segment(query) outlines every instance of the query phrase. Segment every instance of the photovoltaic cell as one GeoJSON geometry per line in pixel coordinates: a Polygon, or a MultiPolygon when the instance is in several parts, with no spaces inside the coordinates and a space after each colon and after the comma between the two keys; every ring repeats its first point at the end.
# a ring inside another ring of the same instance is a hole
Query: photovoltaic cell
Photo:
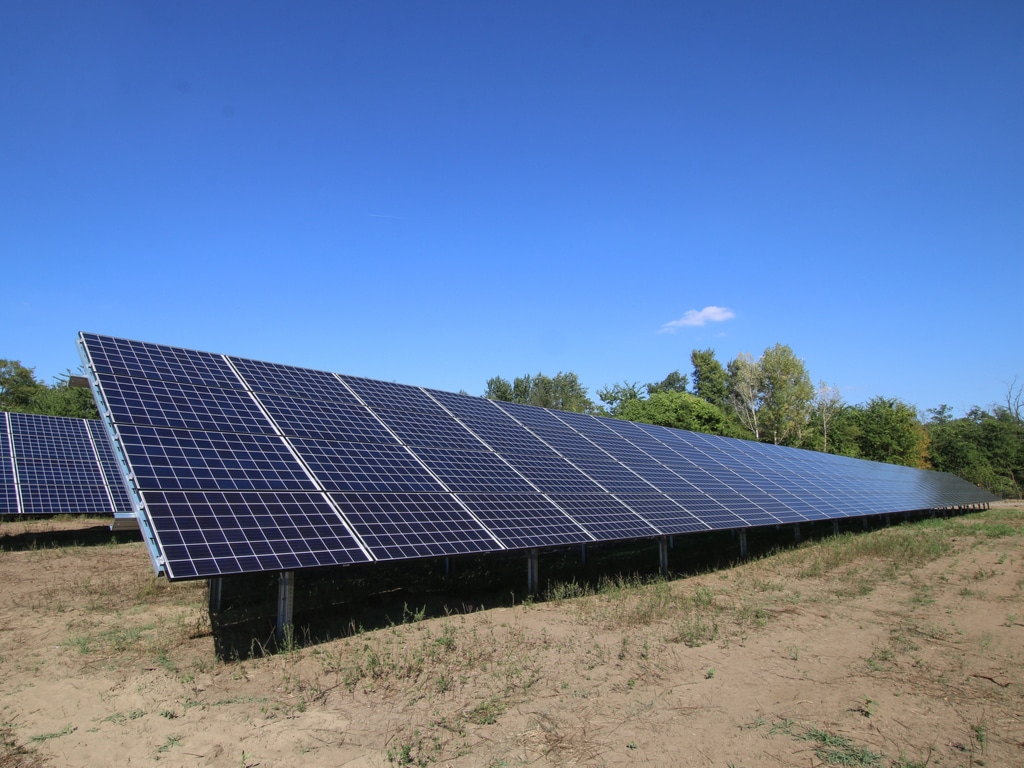
{"type": "Polygon", "coordinates": [[[144,490],[245,490],[288,491],[317,490],[315,485],[283,441],[275,436],[180,430],[149,427],[136,427],[128,424],[120,426],[120,438],[133,471],[135,482],[144,490]]]}
{"type": "Polygon", "coordinates": [[[10,435],[7,420],[8,413],[4,412],[0,414],[0,514],[16,514],[20,512],[16,489],[16,480],[10,446],[10,435]]]}
{"type": "Polygon", "coordinates": [[[440,556],[476,552],[496,551],[501,548],[487,530],[468,514],[462,504],[449,494],[402,494],[393,492],[368,494],[331,494],[333,498],[376,559],[382,560],[440,556]]]}
{"type": "Polygon", "coordinates": [[[421,462],[404,445],[356,443],[295,438],[292,442],[299,456],[322,486],[329,491],[358,492],[439,493],[447,490],[423,466],[421,462]]]}
{"type": "Polygon", "coordinates": [[[321,401],[337,401],[354,406],[359,404],[357,397],[340,380],[336,375],[325,372],[233,357],[228,360],[239,372],[247,387],[259,394],[284,395],[304,400],[321,401]]]}
{"type": "Polygon", "coordinates": [[[541,494],[465,494],[459,497],[483,524],[490,530],[510,549],[532,548],[581,543],[594,540],[583,527],[572,519],[541,494]]]}
{"type": "Polygon", "coordinates": [[[99,423],[85,419],[21,413],[0,413],[0,514],[52,515],[57,514],[131,514],[132,510],[123,479],[119,472],[107,472],[102,462],[112,460],[112,451],[99,423]],[[102,437],[101,442],[95,439],[96,433],[102,437]]]}
{"type": "Polygon", "coordinates": [[[519,494],[526,493],[535,493],[539,490],[530,483],[513,468],[494,453],[458,451],[429,448],[419,448],[416,453],[430,471],[450,490],[456,493],[480,493],[495,492],[519,494]]]}
{"type": "Polygon", "coordinates": [[[361,404],[338,401],[319,401],[265,394],[259,397],[269,414],[284,435],[290,438],[302,438],[399,445],[398,441],[373,413],[361,404]]]}
{"type": "MultiPolygon", "coordinates": [[[[142,513],[152,528],[154,557],[174,579],[245,572],[552,546],[763,525],[918,508],[931,504],[967,505],[992,499],[953,477],[948,482],[932,473],[580,414],[573,414],[278,364],[85,334],[80,343],[97,395],[139,490],[142,513]]],[[[57,465],[35,470],[37,479],[46,480],[57,465]]],[[[78,459],[62,456],[66,472],[78,459]]],[[[112,453],[99,464],[117,467],[112,453]]]]}
{"type": "Polygon", "coordinates": [[[214,491],[168,492],[152,490],[146,492],[146,509],[158,537],[168,577],[174,579],[209,577],[268,570],[283,570],[364,562],[369,560],[322,494],[310,493],[243,492],[235,493],[214,491]]]}
{"type": "Polygon", "coordinates": [[[439,409],[438,404],[423,391],[415,387],[349,376],[338,377],[368,406],[373,409],[382,408],[396,410],[419,411],[435,414],[439,409]]]}
{"type": "Polygon", "coordinates": [[[647,521],[628,506],[613,496],[605,494],[551,494],[547,497],[559,508],[565,512],[598,541],[618,540],[626,538],[641,538],[661,534],[661,530],[647,521]]]}
{"type": "Polygon", "coordinates": [[[238,388],[240,384],[238,378],[220,355],[148,343],[82,334],[82,340],[89,349],[91,367],[98,374],[109,374],[131,378],[154,379],[184,382],[202,386],[226,388],[238,388]]]}
{"type": "Polygon", "coordinates": [[[442,412],[404,411],[377,407],[374,412],[402,442],[410,446],[419,447],[443,447],[467,451],[484,451],[488,448],[464,426],[453,418],[442,412]]]}
{"type": "Polygon", "coordinates": [[[109,394],[107,404],[116,423],[131,423],[137,426],[169,427],[176,429],[274,434],[273,426],[250,395],[242,389],[221,389],[175,381],[152,379],[132,379],[118,378],[108,390],[109,394]]]}

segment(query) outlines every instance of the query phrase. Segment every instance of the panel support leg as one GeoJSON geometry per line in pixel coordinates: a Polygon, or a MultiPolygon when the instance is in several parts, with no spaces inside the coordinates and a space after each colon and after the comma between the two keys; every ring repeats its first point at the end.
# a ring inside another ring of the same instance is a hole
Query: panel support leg
{"type": "Polygon", "coordinates": [[[527,560],[527,593],[531,596],[536,595],[539,585],[539,553],[538,549],[534,548],[528,551],[527,560]]]}
{"type": "Polygon", "coordinates": [[[740,557],[742,560],[746,560],[748,556],[748,550],[747,533],[745,529],[741,529],[738,531],[739,543],[740,557]]]}
{"type": "Polygon", "coordinates": [[[832,524],[833,522],[833,535],[834,535],[838,536],[840,532],[839,527],[839,522],[837,519],[833,519],[832,524]]]}
{"type": "Polygon", "coordinates": [[[891,525],[891,515],[887,514],[884,517],[884,523],[886,527],[892,526],[891,525]]]}
{"type": "Polygon", "coordinates": [[[659,550],[660,572],[662,577],[667,577],[669,573],[668,564],[668,553],[669,545],[667,536],[663,536],[659,538],[659,550]]]}
{"type": "Polygon", "coordinates": [[[276,636],[279,643],[285,640],[286,635],[292,631],[293,618],[294,584],[295,580],[293,571],[280,572],[279,583],[278,610],[276,636]]]}
{"type": "Polygon", "coordinates": [[[801,541],[801,537],[800,524],[795,522],[793,525],[794,537],[794,541],[798,543],[801,541]]]}
{"type": "Polygon", "coordinates": [[[581,545],[581,564],[585,567],[587,563],[587,543],[583,542],[581,545]]]}
{"type": "Polygon", "coordinates": [[[446,579],[450,578],[451,574],[451,561],[450,557],[444,557],[444,578],[446,579]]]}
{"type": "Polygon", "coordinates": [[[212,615],[219,613],[221,608],[222,596],[222,577],[213,577],[208,580],[209,589],[208,590],[209,612],[212,615]]]}
{"type": "Polygon", "coordinates": [[[867,516],[862,517],[863,522],[863,526],[864,530],[870,529],[869,528],[869,520],[867,516]]]}

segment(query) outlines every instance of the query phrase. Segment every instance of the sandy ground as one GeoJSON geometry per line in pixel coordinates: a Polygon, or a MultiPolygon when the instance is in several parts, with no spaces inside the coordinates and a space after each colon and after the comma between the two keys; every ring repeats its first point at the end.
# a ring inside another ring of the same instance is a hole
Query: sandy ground
{"type": "Polygon", "coordinates": [[[5,521],[0,523],[0,717],[7,745],[0,748],[0,767],[29,765],[310,766],[450,765],[455,766],[811,766],[830,765],[1024,767],[1024,506],[1003,505],[928,527],[898,526],[855,535],[861,544],[855,557],[837,555],[836,542],[825,538],[738,565],[646,587],[626,586],[576,598],[558,594],[530,603],[420,619],[413,610],[408,621],[261,656],[258,639],[238,658],[218,658],[202,582],[174,583],[154,578],[142,543],[112,539],[94,520],[5,521]],[[916,546],[939,547],[922,556],[916,546]]]}

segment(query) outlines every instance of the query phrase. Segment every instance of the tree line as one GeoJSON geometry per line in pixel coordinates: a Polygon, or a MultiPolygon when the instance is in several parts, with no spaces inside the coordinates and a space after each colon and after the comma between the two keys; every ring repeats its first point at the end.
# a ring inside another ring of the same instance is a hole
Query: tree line
{"type": "Polygon", "coordinates": [[[36,378],[34,369],[22,365],[20,361],[0,359],[0,411],[28,413],[83,418],[98,418],[99,414],[91,390],[71,386],[71,370],[59,376],[49,385],[36,378]]]}
{"type": "MultiPolygon", "coordinates": [[[[875,397],[862,404],[846,404],[836,386],[820,382],[814,386],[803,361],[787,346],[776,343],[756,359],[744,352],[723,366],[713,349],[692,350],[690,374],[674,370],[660,381],[645,383],[624,381],[597,390],[598,402],[593,401],[575,373],[523,375],[510,382],[498,375],[487,381],[486,398],[605,416],[737,438],[749,439],[902,465],[947,471],[1006,498],[1024,498],[1024,385],[1015,380],[1007,389],[1005,402],[984,408],[974,406],[963,416],[955,419],[949,405],[928,409],[924,420],[915,407],[896,398],[875,397]]],[[[98,411],[90,390],[71,386],[71,370],[46,384],[19,361],[0,359],[0,411],[9,411],[97,419],[98,411]]]]}
{"type": "Polygon", "coordinates": [[[713,349],[692,350],[690,374],[674,370],[659,382],[624,381],[597,390],[598,403],[592,400],[574,372],[560,372],[552,378],[541,373],[517,377],[511,382],[499,376],[487,380],[486,398],[617,418],[730,437],[748,439],[895,464],[948,471],[1004,497],[1021,498],[1024,487],[1024,386],[1015,381],[1009,386],[1006,402],[986,409],[974,407],[962,418],[954,418],[947,404],[928,411],[929,419],[921,419],[915,406],[896,398],[878,396],[859,404],[846,404],[837,386],[821,381],[814,385],[804,363],[787,345],[775,344],[755,359],[745,352],[723,365],[713,349]]]}

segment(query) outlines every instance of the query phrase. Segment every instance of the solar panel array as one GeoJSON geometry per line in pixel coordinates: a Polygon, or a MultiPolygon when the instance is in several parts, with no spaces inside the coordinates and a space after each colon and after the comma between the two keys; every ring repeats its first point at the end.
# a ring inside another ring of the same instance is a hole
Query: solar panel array
{"type": "Polygon", "coordinates": [[[123,478],[117,465],[111,445],[101,423],[97,420],[30,414],[0,412],[0,514],[50,515],[55,514],[91,514],[132,516],[134,512],[123,478]]]}
{"type": "Polygon", "coordinates": [[[93,387],[138,498],[140,521],[148,532],[154,560],[170,579],[213,577],[237,573],[532,548],[720,530],[983,503],[995,498],[950,475],[605,418],[555,411],[349,376],[92,334],[80,334],[80,345],[93,387]]]}

